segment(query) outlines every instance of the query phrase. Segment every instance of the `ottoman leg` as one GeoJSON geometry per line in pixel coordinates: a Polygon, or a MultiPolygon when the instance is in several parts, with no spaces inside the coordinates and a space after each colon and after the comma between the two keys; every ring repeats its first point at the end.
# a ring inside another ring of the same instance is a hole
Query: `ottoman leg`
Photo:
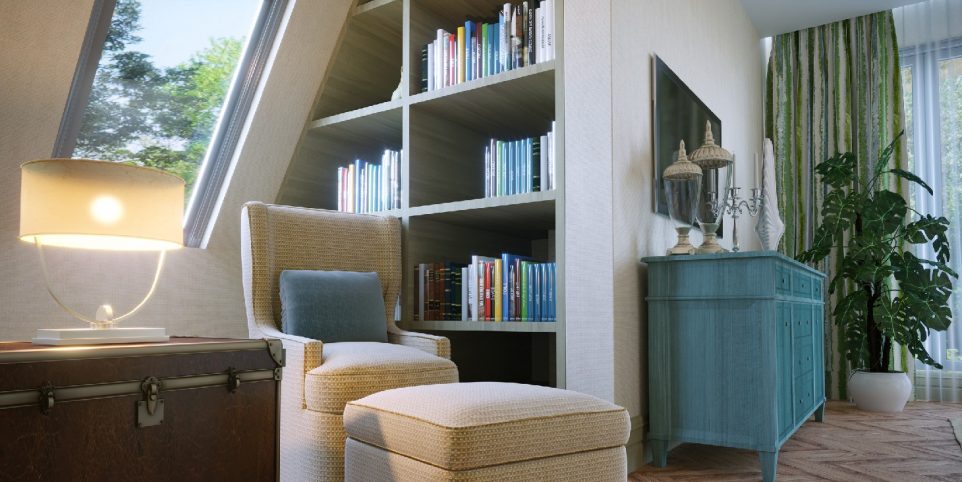
{"type": "Polygon", "coordinates": [[[652,440],[650,441],[652,449],[653,463],[654,467],[665,467],[667,464],[667,454],[668,442],[663,440],[652,440]]]}
{"type": "Polygon", "coordinates": [[[763,482],[773,482],[776,480],[776,476],[778,452],[761,452],[760,450],[759,454],[761,465],[763,482]]]}

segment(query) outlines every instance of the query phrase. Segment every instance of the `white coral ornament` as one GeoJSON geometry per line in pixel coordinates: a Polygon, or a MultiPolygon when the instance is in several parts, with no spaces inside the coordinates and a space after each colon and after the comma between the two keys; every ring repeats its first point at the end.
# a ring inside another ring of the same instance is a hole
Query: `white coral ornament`
{"type": "Polygon", "coordinates": [[[772,141],[766,137],[763,144],[762,187],[762,206],[755,229],[761,243],[763,250],[777,250],[779,242],[785,231],[785,226],[780,217],[778,209],[773,146],[772,141]]]}

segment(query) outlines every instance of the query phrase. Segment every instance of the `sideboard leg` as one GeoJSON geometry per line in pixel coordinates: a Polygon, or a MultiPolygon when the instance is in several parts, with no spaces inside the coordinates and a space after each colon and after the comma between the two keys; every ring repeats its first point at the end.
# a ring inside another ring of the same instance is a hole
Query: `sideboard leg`
{"type": "Polygon", "coordinates": [[[823,401],[819,407],[815,410],[814,417],[816,422],[823,422],[824,418],[825,406],[826,401],[823,401]]]}
{"type": "Polygon", "coordinates": [[[667,454],[668,442],[661,440],[650,440],[652,450],[653,464],[656,467],[665,467],[667,464],[667,454]]]}
{"type": "Polygon", "coordinates": [[[759,454],[761,465],[763,482],[773,482],[776,480],[776,476],[778,452],[764,452],[760,451],[759,454]]]}

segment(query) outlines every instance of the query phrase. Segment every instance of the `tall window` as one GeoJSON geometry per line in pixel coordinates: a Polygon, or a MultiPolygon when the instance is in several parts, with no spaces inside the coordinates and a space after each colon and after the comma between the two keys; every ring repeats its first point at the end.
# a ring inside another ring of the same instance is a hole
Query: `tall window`
{"type": "Polygon", "coordinates": [[[200,246],[259,77],[275,34],[283,2],[267,0],[97,0],[54,155],[58,157],[89,158],[131,163],[162,169],[182,177],[187,183],[186,242],[192,246],[200,246]]]}
{"type": "MultiPolygon", "coordinates": [[[[900,50],[901,76],[905,109],[907,146],[910,169],[934,188],[934,197],[919,189],[912,193],[911,207],[919,212],[947,218],[950,222],[951,268],[962,274],[962,30],[955,19],[962,17],[962,4],[953,1],[931,0],[926,2],[895,9],[894,14],[900,50]]],[[[916,394],[920,399],[962,402],[962,282],[957,282],[950,302],[954,320],[946,332],[933,332],[926,342],[927,348],[935,360],[945,367],[941,372],[921,364],[916,364],[916,394]]],[[[930,246],[921,246],[926,258],[935,259],[930,246]]]]}

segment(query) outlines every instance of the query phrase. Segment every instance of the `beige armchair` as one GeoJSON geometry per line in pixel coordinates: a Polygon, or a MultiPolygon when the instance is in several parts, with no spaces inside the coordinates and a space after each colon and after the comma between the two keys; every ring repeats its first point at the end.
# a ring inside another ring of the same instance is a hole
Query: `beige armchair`
{"type": "Polygon", "coordinates": [[[249,333],[252,338],[279,338],[286,350],[286,365],[283,375],[281,401],[280,469],[282,480],[342,480],[345,431],[342,416],[345,403],[383,390],[416,385],[458,382],[457,368],[450,360],[450,344],[447,338],[401,330],[395,324],[393,315],[401,284],[400,223],[396,218],[353,214],[250,202],[243,207],[241,234],[243,285],[249,333]],[[285,334],[280,329],[279,275],[284,269],[306,269],[377,272],[384,293],[386,329],[390,343],[343,342],[325,344],[321,341],[285,334]]]}

